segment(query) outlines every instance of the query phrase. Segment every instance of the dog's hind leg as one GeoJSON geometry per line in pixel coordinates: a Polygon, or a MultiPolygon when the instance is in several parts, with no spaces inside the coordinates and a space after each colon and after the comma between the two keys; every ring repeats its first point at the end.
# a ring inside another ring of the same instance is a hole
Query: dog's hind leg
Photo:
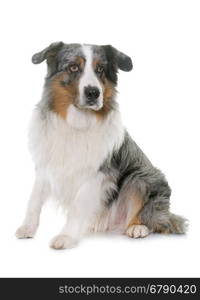
{"type": "Polygon", "coordinates": [[[150,183],[143,180],[139,180],[135,185],[135,189],[141,191],[134,196],[132,196],[132,201],[130,195],[129,197],[133,204],[132,207],[132,211],[130,220],[127,227],[126,232],[127,235],[135,238],[140,237],[144,237],[151,232],[164,233],[171,233],[182,234],[186,232],[187,224],[186,220],[180,216],[172,214],[169,209],[170,205],[170,200],[171,190],[167,182],[162,176],[157,179],[153,178],[150,183]]]}
{"type": "Polygon", "coordinates": [[[140,218],[141,222],[147,226],[152,232],[165,233],[170,233],[181,234],[185,233],[187,228],[187,224],[186,219],[180,216],[172,214],[169,209],[170,207],[170,200],[171,190],[164,178],[159,178],[159,180],[155,180],[152,184],[148,186],[146,200],[142,209],[140,213],[140,218]]]}
{"type": "Polygon", "coordinates": [[[125,232],[127,236],[131,237],[132,238],[142,238],[147,236],[150,232],[147,226],[143,224],[140,217],[140,213],[144,205],[144,201],[143,196],[140,192],[135,193],[131,188],[127,193],[126,198],[129,198],[124,201],[128,201],[127,206],[129,211],[127,213],[127,223],[125,232]]]}
{"type": "Polygon", "coordinates": [[[39,219],[42,206],[47,198],[48,197],[50,188],[48,183],[39,178],[36,178],[30,198],[27,209],[24,221],[22,225],[18,229],[15,234],[17,238],[30,238],[34,237],[35,234],[39,224],[39,219]]]}

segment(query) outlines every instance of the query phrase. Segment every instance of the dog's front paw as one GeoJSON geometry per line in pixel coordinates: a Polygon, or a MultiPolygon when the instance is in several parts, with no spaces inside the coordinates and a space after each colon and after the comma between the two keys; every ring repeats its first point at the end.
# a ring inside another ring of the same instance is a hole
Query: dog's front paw
{"type": "Polygon", "coordinates": [[[23,225],[21,226],[20,226],[17,230],[15,234],[16,237],[20,239],[29,238],[33,238],[36,232],[37,226],[29,225],[23,225]]]}
{"type": "Polygon", "coordinates": [[[130,226],[127,230],[126,233],[129,237],[136,238],[142,238],[147,236],[150,232],[148,228],[146,227],[148,226],[142,225],[134,225],[130,226]]]}
{"type": "Polygon", "coordinates": [[[67,249],[73,248],[77,245],[77,241],[70,237],[70,236],[62,234],[55,236],[50,243],[50,247],[54,249],[64,249],[69,248],[67,249]]]}

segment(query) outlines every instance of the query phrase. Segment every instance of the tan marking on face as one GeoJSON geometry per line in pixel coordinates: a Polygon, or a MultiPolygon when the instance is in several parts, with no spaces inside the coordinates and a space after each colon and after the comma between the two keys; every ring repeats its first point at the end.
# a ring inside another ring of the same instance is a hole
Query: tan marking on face
{"type": "Polygon", "coordinates": [[[95,70],[97,65],[102,65],[102,61],[101,60],[96,58],[97,59],[94,59],[92,63],[93,65],[94,70],[95,70]]]}
{"type": "Polygon", "coordinates": [[[85,59],[81,57],[77,56],[74,62],[75,63],[78,65],[79,65],[80,69],[83,70],[84,68],[85,63],[85,59]]]}
{"type": "Polygon", "coordinates": [[[131,217],[128,224],[127,229],[133,225],[141,225],[140,214],[141,211],[143,207],[144,203],[142,195],[139,193],[136,194],[131,196],[130,202],[131,200],[133,203],[133,210],[131,214],[131,217]]]}
{"type": "Polygon", "coordinates": [[[70,104],[75,104],[76,100],[78,97],[78,87],[77,80],[72,81],[69,85],[63,86],[61,82],[65,80],[66,73],[62,73],[55,77],[55,78],[52,83],[51,87],[52,95],[52,110],[58,114],[61,118],[66,119],[67,113],[68,108],[70,104]]]}
{"type": "Polygon", "coordinates": [[[115,96],[116,90],[112,83],[110,82],[106,79],[104,79],[104,83],[100,83],[102,84],[103,92],[103,107],[98,111],[93,112],[95,113],[97,118],[100,119],[104,118],[112,108],[111,102],[114,96],[115,96]]]}

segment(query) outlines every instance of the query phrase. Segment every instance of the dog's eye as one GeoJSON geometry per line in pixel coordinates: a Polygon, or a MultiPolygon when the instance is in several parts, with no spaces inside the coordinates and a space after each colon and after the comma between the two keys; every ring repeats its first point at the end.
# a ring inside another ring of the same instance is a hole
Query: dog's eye
{"type": "Polygon", "coordinates": [[[79,70],[79,69],[78,65],[74,64],[70,66],[69,65],[69,70],[72,72],[78,72],[79,70]]]}
{"type": "Polygon", "coordinates": [[[104,69],[105,68],[101,65],[98,65],[96,69],[96,72],[100,74],[103,73],[104,69]]]}

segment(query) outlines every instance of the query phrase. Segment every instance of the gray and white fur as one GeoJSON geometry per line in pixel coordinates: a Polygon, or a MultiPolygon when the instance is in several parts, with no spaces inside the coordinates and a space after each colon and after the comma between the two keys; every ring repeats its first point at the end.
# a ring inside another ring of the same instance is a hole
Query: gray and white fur
{"type": "Polygon", "coordinates": [[[147,236],[150,232],[169,233],[186,233],[186,219],[169,212],[171,190],[165,177],[161,171],[154,167],[142,151],[129,135],[122,123],[116,99],[117,70],[128,71],[132,70],[132,62],[130,57],[109,45],[98,46],[94,45],[68,44],[57,41],[33,56],[32,61],[35,65],[46,60],[48,68],[42,99],[34,110],[30,128],[30,148],[36,168],[36,178],[23,224],[16,232],[17,238],[26,238],[34,236],[38,227],[41,209],[45,201],[52,196],[62,208],[67,220],[60,232],[51,242],[50,247],[57,249],[70,248],[76,245],[80,238],[90,232],[109,231],[124,234],[134,238],[147,236]]]}

